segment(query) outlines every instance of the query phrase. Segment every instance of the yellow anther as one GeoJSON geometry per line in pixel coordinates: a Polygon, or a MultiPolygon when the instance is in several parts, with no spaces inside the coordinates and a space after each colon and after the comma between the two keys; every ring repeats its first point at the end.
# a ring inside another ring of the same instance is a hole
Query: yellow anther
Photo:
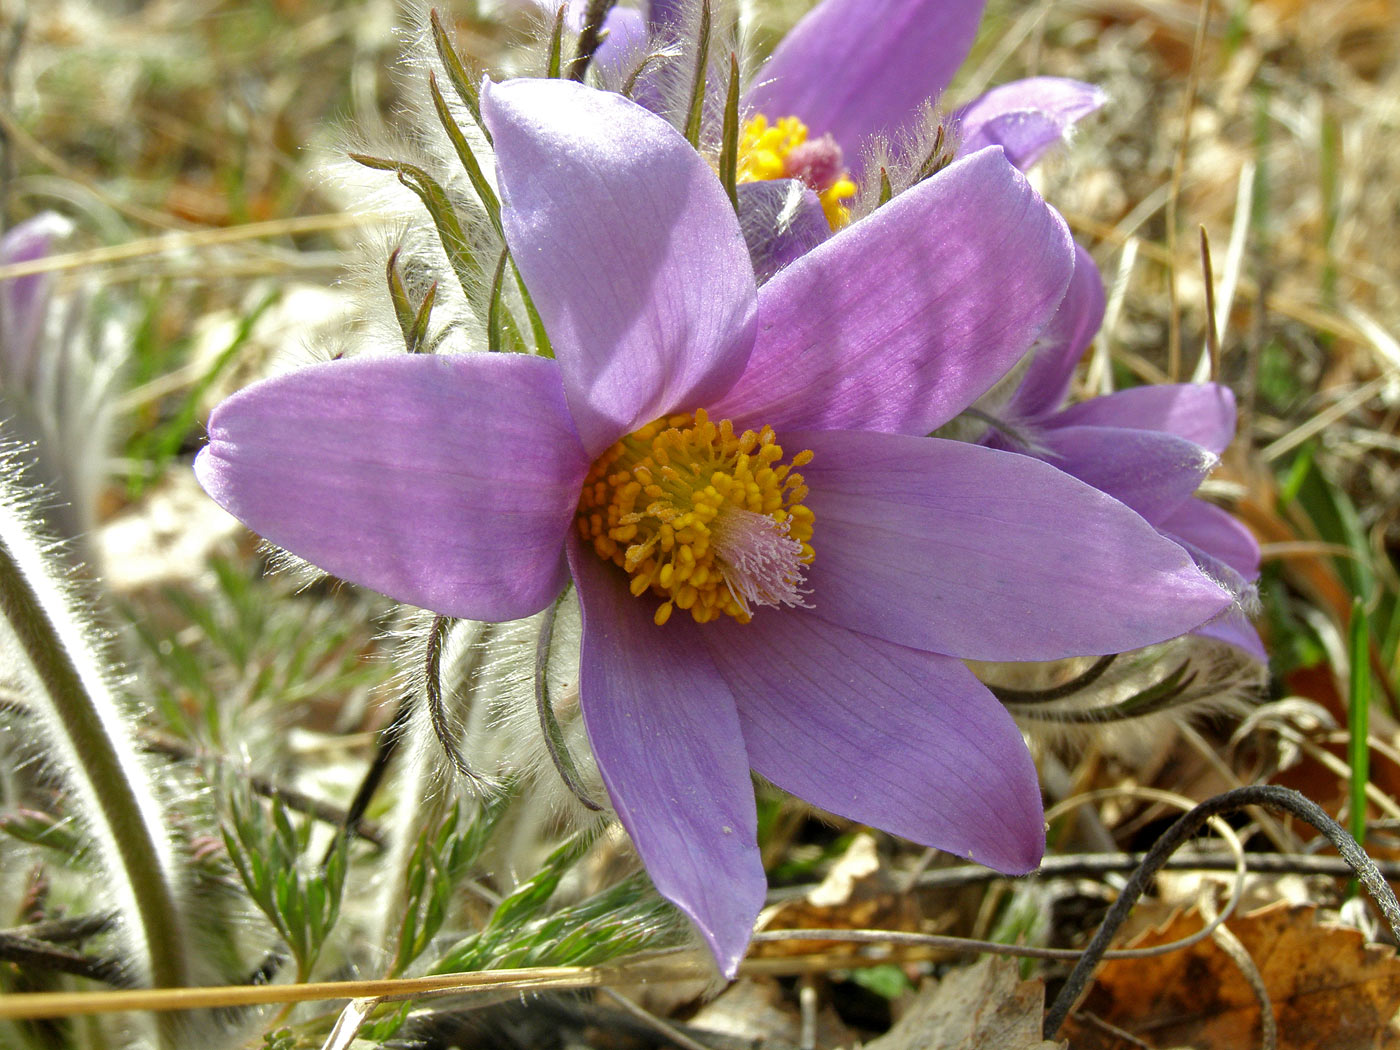
{"type": "MultiPolygon", "coordinates": [[[[712,422],[702,409],[692,415],[675,415],[655,420],[619,441],[596,460],[582,487],[576,521],[580,534],[602,559],[613,562],[631,575],[628,586],[634,597],[651,592],[664,599],[653,619],[663,625],[677,607],[687,611],[696,622],[705,623],[726,615],[745,623],[751,618],[751,604],[802,604],[804,568],[813,560],[811,510],[799,503],[807,490],[802,478],[781,461],[785,455],[770,427],[735,435],[731,421],[712,422]]],[[[793,461],[810,462],[812,453],[803,451],[793,461]]]]}
{"type": "Polygon", "coordinates": [[[784,117],[772,124],[764,114],[757,114],[745,124],[739,140],[737,180],[741,182],[797,178],[809,185],[818,195],[828,222],[832,229],[839,229],[849,222],[850,212],[848,205],[857,193],[857,186],[841,164],[840,150],[829,137],[809,146],[809,129],[795,117],[784,117]]]}

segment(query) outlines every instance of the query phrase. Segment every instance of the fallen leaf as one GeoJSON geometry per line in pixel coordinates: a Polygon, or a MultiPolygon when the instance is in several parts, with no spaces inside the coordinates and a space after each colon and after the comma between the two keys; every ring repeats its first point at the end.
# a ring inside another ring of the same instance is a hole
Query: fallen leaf
{"type": "MultiPolygon", "coordinates": [[[[786,999],[777,981],[765,979],[737,981],[718,997],[700,1009],[688,1022],[689,1027],[774,1050],[798,1046],[801,1038],[801,1017],[796,1004],[786,999]]],[[[817,1015],[816,1045],[823,1047],[853,1046],[853,1036],[828,1001],[824,1002],[817,1015]]]]}
{"type": "Polygon", "coordinates": [[[942,980],[925,982],[905,1014],[886,1034],[866,1044],[866,1050],[1058,1050],[1063,1044],[1042,1040],[1041,1031],[1044,1009],[1044,987],[1039,978],[1022,982],[1016,961],[993,955],[971,965],[951,970],[942,980]]]}
{"type": "MultiPolygon", "coordinates": [[[[879,856],[874,836],[863,833],[857,835],[821,883],[803,897],[781,903],[760,918],[760,927],[769,931],[787,929],[880,929],[916,931],[921,928],[921,916],[917,902],[911,894],[900,892],[895,879],[879,856]]],[[[751,948],[750,957],[755,958],[822,953],[861,956],[865,946],[848,942],[796,940],[757,943],[751,948]]]]}
{"type": "MultiPolygon", "coordinates": [[[[1315,907],[1278,904],[1230,920],[1227,925],[1254,961],[1271,998],[1278,1023],[1278,1050],[1347,1050],[1400,1048],[1400,962],[1392,948],[1366,944],[1358,930],[1317,921],[1315,907]]],[[[1105,963],[1081,1008],[1153,1047],[1190,1047],[1199,1050],[1236,1050],[1260,1045],[1259,1003],[1239,969],[1209,938],[1193,946],[1158,957],[1105,963]]],[[[1065,1028],[1075,1050],[1125,1050],[1134,1045],[1076,1016],[1065,1028]]],[[[1133,948],[1169,943],[1202,928],[1202,917],[1193,910],[1136,939],[1133,948]]]]}

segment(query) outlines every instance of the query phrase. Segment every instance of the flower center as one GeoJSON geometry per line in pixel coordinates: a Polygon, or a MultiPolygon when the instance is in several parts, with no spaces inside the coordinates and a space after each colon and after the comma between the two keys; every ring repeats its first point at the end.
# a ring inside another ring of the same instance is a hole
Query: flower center
{"type": "Polygon", "coordinates": [[[738,181],[743,182],[788,178],[800,180],[817,193],[831,229],[841,229],[849,220],[850,210],[847,204],[856,194],[858,188],[845,168],[841,148],[829,134],[810,141],[808,128],[795,117],[785,117],[771,124],[765,115],[759,113],[746,123],[742,130],[738,151],[738,181]]]}
{"type": "Polygon", "coordinates": [[[813,513],[802,502],[808,491],[801,476],[792,470],[812,460],[811,451],[802,451],[783,464],[784,453],[770,427],[735,435],[731,421],[711,422],[704,410],[657,419],[617,442],[595,460],[584,482],[576,518],[580,534],[603,559],[619,565],[631,575],[630,589],[637,597],[649,590],[665,599],[653,618],[660,626],[678,606],[702,624],[727,613],[742,623],[750,621],[752,605],[805,605],[804,567],[812,562],[813,513]]]}

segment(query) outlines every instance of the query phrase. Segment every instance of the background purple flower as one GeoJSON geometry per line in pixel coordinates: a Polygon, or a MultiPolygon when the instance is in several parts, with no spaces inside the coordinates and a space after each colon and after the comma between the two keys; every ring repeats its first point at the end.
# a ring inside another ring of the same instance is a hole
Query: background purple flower
{"type": "MultiPolygon", "coordinates": [[[[31,384],[51,298],[53,274],[36,273],[0,282],[0,381],[7,390],[25,389],[31,384]]],[[[57,213],[45,212],[21,223],[7,231],[0,240],[0,266],[36,261],[49,256],[57,242],[72,232],[72,222],[57,213]]]]}
{"type": "MultiPolygon", "coordinates": [[[[107,477],[117,410],[112,395],[125,361],[131,333],[123,330],[119,306],[70,274],[61,288],[54,273],[35,273],[0,281],[0,417],[4,422],[6,439],[24,444],[19,469],[26,484],[43,493],[38,511],[54,535],[68,539],[84,536],[95,526],[98,496],[107,477]]],[[[0,238],[0,266],[44,260],[74,231],[72,221],[54,212],[44,212],[14,226],[0,238]]],[[[81,550],[83,558],[93,561],[93,551],[81,550]]]]}
{"type": "Polygon", "coordinates": [[[579,691],[584,720],[607,793],[660,891],[691,915],[726,973],[734,973],[764,895],[750,769],[831,811],[1016,873],[1035,867],[1044,845],[1035,770],[1011,719],[962,659],[1035,660],[1118,651],[1173,637],[1218,613],[1231,599],[1122,503],[1032,458],[926,436],[991,387],[1050,320],[1073,272],[1068,230],[996,148],[967,157],[807,254],[757,290],[734,211],[706,162],[666,123],[624,99],[567,82],[514,80],[483,92],[483,110],[494,139],[506,239],[552,340],[557,357],[420,355],[332,362],[248,387],[215,410],[196,470],[209,493],[261,534],[331,571],[440,613],[490,621],[525,616],[547,605],[571,575],[583,612],[579,691]],[[629,576],[582,544],[573,523],[583,478],[595,459],[648,421],[703,408],[741,428],[773,426],[786,448],[812,450],[806,504],[816,516],[815,562],[805,567],[808,604],[756,608],[751,622],[653,621],[658,599],[629,592],[629,576]]]}
{"type": "MultiPolygon", "coordinates": [[[[823,0],[796,24],[754,76],[740,103],[744,120],[762,114],[772,121],[794,116],[807,127],[809,150],[829,141],[822,168],[843,168],[859,179],[873,142],[883,142],[886,153],[919,144],[925,150],[922,109],[928,102],[936,105],[971,48],[985,6],[976,0],[823,0]]],[[[990,145],[1002,145],[1011,163],[1025,169],[1064,137],[1073,124],[1103,105],[1103,92],[1091,85],[1063,78],[1037,77],[998,86],[949,116],[949,148],[960,157],[990,145]]],[[[761,183],[740,184],[740,210],[760,281],[828,235],[823,212],[830,214],[834,203],[797,187],[830,193],[835,181],[814,182],[797,164],[781,198],[761,183]]],[[[662,40],[695,32],[691,5],[653,0],[648,6],[649,22],[662,40]]],[[[657,76],[663,82],[686,81],[641,92],[638,99],[662,112],[671,112],[689,88],[690,66],[682,60],[657,76]]],[[[897,190],[903,190],[910,180],[896,173],[897,190]]],[[[922,156],[904,162],[917,166],[922,156]]]]}
{"type": "Polygon", "coordinates": [[[1166,384],[1133,388],[1065,406],[1075,367],[1100,327],[1104,312],[1104,293],[1099,271],[1083,247],[1077,249],[1075,274],[1059,311],[1038,343],[1022,381],[1001,411],[1007,430],[990,430],[985,440],[989,446],[1033,454],[1133,507],[1166,536],[1181,544],[1203,570],[1237,596],[1237,604],[1192,633],[1226,642],[1264,663],[1268,655],[1244,610],[1255,602],[1254,585],[1259,576],[1260,549],[1249,530],[1225,511],[1193,496],[1235,435],[1235,405],[1232,391],[1218,384],[1166,384]]]}
{"type": "MultiPolygon", "coordinates": [[[[803,121],[814,135],[831,134],[841,146],[853,171],[860,173],[864,147],[874,135],[894,139],[913,129],[921,105],[939,99],[971,49],[985,4],[971,0],[824,0],[794,26],[758,73],[745,99],[746,107],[776,116],[793,114],[803,121]]],[[[968,152],[993,144],[1006,146],[1008,158],[1020,167],[1030,163],[1061,138],[1070,125],[1103,104],[1103,94],[1094,86],[1060,78],[1040,77],[1000,86],[959,111],[955,124],[968,152]]]]}

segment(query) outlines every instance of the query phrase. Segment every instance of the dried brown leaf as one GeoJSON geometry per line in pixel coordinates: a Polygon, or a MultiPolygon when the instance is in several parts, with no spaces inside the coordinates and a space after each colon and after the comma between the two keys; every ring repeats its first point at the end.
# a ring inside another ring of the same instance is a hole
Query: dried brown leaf
{"type": "MultiPolygon", "coordinates": [[[[1227,924],[1256,964],[1276,1010],[1280,1050],[1357,1050],[1361,1048],[1400,1048],[1400,960],[1391,948],[1366,944],[1360,931],[1317,921],[1315,907],[1278,904],[1233,919],[1227,924]]],[[[1110,962],[1103,967],[1082,1009],[1154,1047],[1191,1047],[1200,1050],[1235,1050],[1259,1045],[1259,1004],[1238,968],[1210,939],[1160,957],[1110,962]]],[[[1089,1023],[1072,1018],[1066,1032],[1076,1050],[1128,1050],[1132,1045],[1089,1023]]],[[[1186,936],[1202,926],[1201,916],[1193,910],[1138,938],[1133,947],[1157,946],[1186,936]]]]}
{"type": "Polygon", "coordinates": [[[949,972],[941,981],[924,983],[908,1011],[888,1033],[866,1044],[866,1050],[1055,1050],[1063,1045],[1040,1038],[1044,1009],[1044,987],[1039,979],[1021,981],[1016,961],[997,955],[949,972]]]}

